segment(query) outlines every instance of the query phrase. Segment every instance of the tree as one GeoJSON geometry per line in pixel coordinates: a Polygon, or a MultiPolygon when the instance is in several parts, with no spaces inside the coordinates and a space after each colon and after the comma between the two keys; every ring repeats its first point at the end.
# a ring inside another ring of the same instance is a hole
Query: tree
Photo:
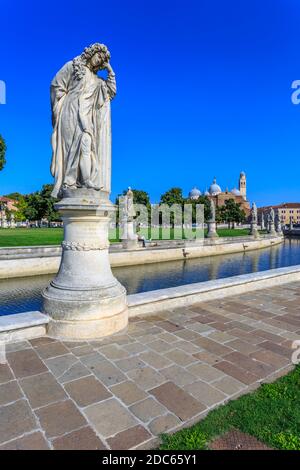
{"type": "Polygon", "coordinates": [[[234,223],[239,223],[244,221],[246,217],[245,210],[241,209],[241,205],[240,203],[236,203],[233,199],[227,199],[229,200],[225,200],[225,203],[223,207],[222,205],[221,212],[221,216],[223,220],[224,221],[228,223],[228,228],[230,228],[230,224],[232,224],[232,228],[234,228],[234,223]]]}
{"type": "Polygon", "coordinates": [[[5,154],[6,154],[6,150],[7,148],[4,140],[2,136],[0,134],[0,172],[3,169],[6,163],[5,154]]]}
{"type": "Polygon", "coordinates": [[[161,195],[160,202],[162,204],[168,204],[166,205],[171,206],[174,204],[178,204],[183,205],[184,203],[184,198],[182,193],[182,189],[178,187],[173,187],[161,195]]]}
{"type": "Polygon", "coordinates": [[[54,204],[59,201],[58,200],[57,198],[52,197],[51,193],[52,193],[54,185],[52,184],[44,184],[40,192],[41,202],[41,207],[42,217],[40,218],[46,218],[49,222],[56,221],[60,220],[60,216],[59,214],[54,207],[54,204]]]}
{"type": "Polygon", "coordinates": [[[196,224],[196,206],[201,204],[204,205],[204,221],[207,221],[210,217],[210,205],[209,198],[204,195],[200,195],[198,199],[194,199],[186,198],[184,201],[185,204],[191,204],[192,206],[192,222],[196,224]]]}
{"type": "Polygon", "coordinates": [[[45,218],[49,222],[53,221],[60,220],[60,217],[57,211],[55,210],[54,205],[58,200],[52,197],[51,193],[53,189],[53,184],[45,184],[40,191],[35,192],[25,196],[26,208],[24,212],[25,218],[32,220],[41,220],[45,218]]]}
{"type": "Polygon", "coordinates": [[[38,191],[33,193],[32,193],[25,196],[26,206],[24,213],[26,219],[30,221],[40,220],[42,218],[41,211],[41,199],[38,191]]]}

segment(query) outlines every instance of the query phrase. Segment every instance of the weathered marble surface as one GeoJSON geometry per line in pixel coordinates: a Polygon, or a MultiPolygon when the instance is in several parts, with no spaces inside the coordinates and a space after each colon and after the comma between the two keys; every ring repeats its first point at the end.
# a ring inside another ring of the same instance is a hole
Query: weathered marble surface
{"type": "Polygon", "coordinates": [[[110,215],[115,209],[109,199],[111,174],[111,133],[110,102],[116,94],[116,86],[115,75],[109,62],[110,54],[106,46],[98,42],[84,49],[83,53],[65,64],[51,82],[51,98],[53,129],[52,140],[53,151],[51,172],[55,179],[54,189],[52,195],[61,199],[55,206],[61,215],[64,225],[64,236],[60,266],[57,275],[43,293],[43,312],[49,315],[48,334],[56,338],[79,339],[99,338],[119,331],[127,326],[128,318],[125,289],[112,274],[108,251],[109,245],[108,234],[110,215]],[[108,75],[106,80],[97,76],[98,70],[107,70],[108,75]]]}
{"type": "Polygon", "coordinates": [[[109,62],[110,54],[106,46],[102,44],[96,43],[84,49],[81,54],[65,64],[57,73],[51,83],[51,102],[53,127],[52,142],[53,156],[52,154],[51,172],[55,179],[55,185],[52,195],[59,198],[62,187],[67,188],[85,187],[110,192],[111,164],[111,127],[110,104],[116,93],[116,84],[115,75],[109,62]],[[97,76],[98,70],[107,70],[108,76],[106,80],[97,76]]]}

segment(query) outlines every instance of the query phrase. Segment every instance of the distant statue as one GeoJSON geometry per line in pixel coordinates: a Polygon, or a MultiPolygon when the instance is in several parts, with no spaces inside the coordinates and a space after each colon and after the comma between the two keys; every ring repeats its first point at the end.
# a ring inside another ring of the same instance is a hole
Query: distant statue
{"type": "Polygon", "coordinates": [[[129,186],[128,190],[125,196],[120,199],[121,217],[121,234],[120,238],[122,239],[123,243],[123,247],[129,249],[133,249],[137,248],[138,244],[138,236],[135,232],[134,221],[134,217],[136,216],[136,212],[134,207],[133,198],[133,192],[129,186]]]}
{"type": "Polygon", "coordinates": [[[216,214],[215,205],[213,199],[210,199],[210,220],[208,221],[213,222],[215,222],[216,214]]]}
{"type": "Polygon", "coordinates": [[[15,217],[13,213],[11,213],[10,220],[10,226],[11,228],[15,228],[16,224],[15,221],[15,217]]]}
{"type": "Polygon", "coordinates": [[[109,62],[110,58],[110,53],[105,45],[98,43],[85,48],[81,55],[68,62],[58,71],[51,84],[51,100],[53,131],[52,138],[52,155],[51,172],[55,179],[55,183],[52,196],[60,197],[62,188],[76,189],[81,187],[110,192],[111,158],[111,131],[110,102],[116,94],[116,84],[115,75],[109,62]],[[107,70],[108,74],[107,79],[100,78],[96,73],[100,70],[107,70]]]}
{"type": "Polygon", "coordinates": [[[131,187],[128,187],[128,190],[125,197],[126,197],[125,201],[125,214],[128,221],[130,221],[136,216],[136,212],[134,208],[133,197],[133,192],[131,189],[131,187]]]}
{"type": "Polygon", "coordinates": [[[275,213],[273,208],[271,208],[269,216],[270,223],[274,223],[273,224],[275,223],[275,213]]]}
{"type": "Polygon", "coordinates": [[[251,218],[252,223],[256,223],[257,225],[257,207],[255,203],[256,202],[253,202],[251,212],[251,218]]]}

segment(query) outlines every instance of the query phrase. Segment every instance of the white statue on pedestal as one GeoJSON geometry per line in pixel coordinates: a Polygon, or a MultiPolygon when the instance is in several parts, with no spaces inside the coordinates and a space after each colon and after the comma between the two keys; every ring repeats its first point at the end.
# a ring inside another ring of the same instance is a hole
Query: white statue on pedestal
{"type": "Polygon", "coordinates": [[[122,229],[121,239],[123,240],[123,248],[129,248],[133,249],[138,247],[138,236],[135,232],[134,225],[134,217],[136,216],[136,212],[134,207],[133,196],[133,192],[129,186],[128,191],[123,199],[121,207],[122,211],[122,219],[121,223],[122,229]]]}
{"type": "Polygon", "coordinates": [[[61,199],[55,204],[64,224],[64,239],[62,243],[62,256],[58,273],[43,292],[43,312],[49,316],[48,332],[49,336],[70,339],[99,338],[119,331],[127,326],[128,318],[126,290],[112,274],[108,250],[109,246],[108,236],[110,215],[116,209],[109,199],[111,172],[111,135],[110,102],[116,92],[115,75],[109,63],[110,53],[105,45],[97,43],[86,48],[82,54],[66,64],[57,74],[51,84],[51,99],[53,123],[52,145],[53,151],[51,170],[55,183],[52,195],[61,199]],[[108,73],[107,80],[97,77],[97,71],[106,69],[108,73]]]}
{"type": "Polygon", "coordinates": [[[254,236],[254,237],[258,237],[259,235],[257,224],[258,219],[257,212],[257,207],[255,203],[256,202],[253,202],[251,210],[251,229],[250,234],[254,236]]]}
{"type": "Polygon", "coordinates": [[[53,197],[59,197],[62,187],[74,189],[79,187],[90,188],[110,193],[111,157],[111,129],[110,102],[116,94],[116,86],[115,75],[109,62],[110,54],[106,46],[102,44],[96,43],[84,49],[81,55],[68,62],[61,68],[52,81],[51,86],[51,99],[53,130],[52,139],[52,147],[53,151],[51,167],[51,172],[55,179],[55,185],[52,193],[53,197]],[[107,70],[108,76],[106,80],[97,76],[98,70],[107,70]]]}
{"type": "Polygon", "coordinates": [[[218,237],[218,235],[216,229],[216,210],[214,201],[211,197],[210,202],[210,217],[207,224],[208,225],[208,229],[207,238],[209,238],[213,239],[218,237]]]}

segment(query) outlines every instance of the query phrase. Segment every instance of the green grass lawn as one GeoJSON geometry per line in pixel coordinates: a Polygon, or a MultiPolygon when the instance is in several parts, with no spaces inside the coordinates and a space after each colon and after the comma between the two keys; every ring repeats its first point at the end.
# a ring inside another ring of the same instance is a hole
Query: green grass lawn
{"type": "MultiPolygon", "coordinates": [[[[45,245],[59,245],[63,239],[63,228],[26,228],[4,229],[0,228],[0,247],[28,246],[45,245]]],[[[170,229],[171,230],[163,229],[154,229],[151,233],[151,237],[153,240],[160,239],[181,239],[182,237],[182,230],[170,229]]],[[[219,229],[218,233],[220,237],[245,236],[249,234],[249,229],[219,229]]],[[[113,243],[118,241],[118,234],[115,230],[110,230],[110,241],[113,243]]],[[[150,234],[148,233],[148,229],[141,229],[140,233],[148,239],[150,238],[150,234]]]]}
{"type": "Polygon", "coordinates": [[[47,245],[58,245],[62,242],[63,238],[63,228],[17,228],[15,229],[0,229],[0,246],[3,247],[24,246],[47,245]]]}
{"type": "Polygon", "coordinates": [[[265,384],[255,391],[230,402],[210,412],[205,419],[190,428],[178,432],[172,435],[163,435],[161,449],[166,450],[185,450],[208,449],[210,441],[234,428],[251,435],[273,448],[291,450],[300,450],[300,366],[296,366],[292,372],[271,384],[265,384]]]}

